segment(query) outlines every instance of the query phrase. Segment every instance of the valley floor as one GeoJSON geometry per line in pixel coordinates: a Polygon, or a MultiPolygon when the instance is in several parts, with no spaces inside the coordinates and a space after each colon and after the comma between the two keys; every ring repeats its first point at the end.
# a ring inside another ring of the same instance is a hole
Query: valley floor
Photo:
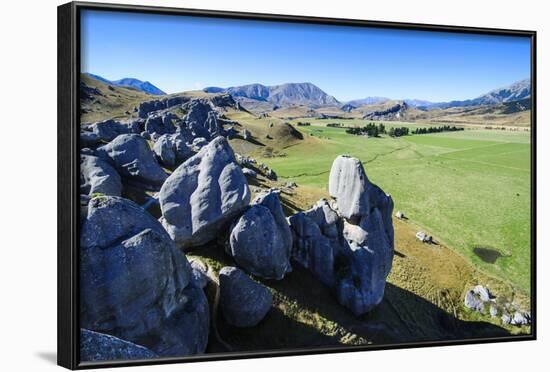
{"type": "MultiPolygon", "coordinates": [[[[330,128],[325,125],[335,120],[319,120],[306,127],[297,127],[305,140],[282,147],[278,151],[266,152],[267,145],[257,147],[250,152],[274,169],[282,179],[291,182],[314,189],[316,194],[325,193],[331,164],[336,155],[349,154],[361,160],[370,180],[392,195],[396,210],[402,211],[417,227],[437,237],[439,241],[454,249],[480,270],[510,283],[527,295],[530,291],[530,239],[531,235],[530,212],[531,189],[530,178],[530,132],[523,131],[468,129],[462,132],[416,135],[397,138],[368,138],[346,134],[344,128],[330,128]]],[[[388,126],[415,125],[420,124],[384,123],[388,126]]]]}

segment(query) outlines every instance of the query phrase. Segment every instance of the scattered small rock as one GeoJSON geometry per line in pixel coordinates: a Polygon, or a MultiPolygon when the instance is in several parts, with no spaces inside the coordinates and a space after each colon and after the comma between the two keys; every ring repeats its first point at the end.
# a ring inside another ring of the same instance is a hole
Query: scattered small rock
{"type": "Polygon", "coordinates": [[[420,231],[416,233],[416,238],[420,241],[424,243],[432,243],[433,239],[432,236],[429,235],[422,231],[420,231]]]}

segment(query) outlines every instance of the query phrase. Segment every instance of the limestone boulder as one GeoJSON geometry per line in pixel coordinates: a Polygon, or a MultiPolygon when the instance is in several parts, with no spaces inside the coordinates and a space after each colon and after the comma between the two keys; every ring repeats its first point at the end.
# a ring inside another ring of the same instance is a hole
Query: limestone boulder
{"type": "Polygon", "coordinates": [[[84,329],[80,329],[80,360],[89,362],[98,361],[117,361],[141,359],[150,359],[157,358],[159,355],[144,347],[118,338],[110,335],[91,331],[84,329]]]}
{"type": "Polygon", "coordinates": [[[271,191],[257,197],[252,205],[237,221],[233,227],[229,239],[230,253],[241,268],[254,275],[268,279],[282,279],[287,272],[291,271],[290,257],[292,246],[292,236],[281,206],[278,193],[271,191]]]}
{"type": "Polygon", "coordinates": [[[209,324],[209,309],[205,294],[192,280],[191,268],[184,254],[179,250],[158,221],[138,205],[124,198],[101,196],[90,199],[81,223],[80,246],[80,326],[86,329],[108,334],[146,347],[160,356],[179,356],[190,355],[204,352],[207,343],[209,324]]]}
{"type": "Polygon", "coordinates": [[[160,190],[159,198],[162,214],[162,224],[179,247],[185,248],[204,244],[213,239],[231,223],[249,204],[251,195],[244,175],[235,160],[233,152],[225,138],[217,137],[193,156],[180,165],[168,178],[160,190]]]}
{"type": "Polygon", "coordinates": [[[225,267],[220,270],[219,276],[220,294],[220,308],[225,321],[229,324],[238,327],[251,327],[255,326],[264,318],[271,308],[273,300],[270,290],[261,284],[253,280],[245,273],[237,267],[225,267]]]}
{"type": "Polygon", "coordinates": [[[109,143],[98,148],[96,152],[98,156],[109,161],[117,170],[122,177],[129,181],[151,190],[158,190],[162,185],[168,176],[157,161],[146,140],[138,134],[126,134],[119,136],[109,143]]]}
{"type": "Polygon", "coordinates": [[[80,194],[91,195],[96,193],[100,193],[105,195],[120,196],[122,189],[122,185],[120,177],[116,170],[107,162],[95,156],[80,154],[80,194]]]}

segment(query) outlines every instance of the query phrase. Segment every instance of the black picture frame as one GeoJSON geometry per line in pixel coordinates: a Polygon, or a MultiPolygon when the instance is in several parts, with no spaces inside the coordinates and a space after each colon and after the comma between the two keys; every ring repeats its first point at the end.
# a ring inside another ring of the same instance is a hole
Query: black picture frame
{"type": "Polygon", "coordinates": [[[536,116],[537,101],[536,31],[409,23],[329,18],[207,10],[78,2],[71,2],[58,7],[58,219],[58,315],[57,352],[59,365],[71,369],[130,366],[282,356],[392,349],[532,340],[537,339],[536,270],[536,116]],[[195,16],[251,20],[365,27],[381,27],[392,29],[434,31],[469,34],[520,36],[531,38],[531,70],[532,98],[531,125],[531,293],[532,315],[531,334],[505,337],[423,342],[360,346],[346,346],[294,349],[259,352],[229,352],[217,354],[206,354],[187,357],[124,361],[91,362],[79,363],[79,292],[78,259],[79,237],[79,207],[78,202],[79,186],[78,137],[79,129],[80,34],[80,14],[81,10],[104,10],[122,12],[135,12],[155,14],[195,16]]]}

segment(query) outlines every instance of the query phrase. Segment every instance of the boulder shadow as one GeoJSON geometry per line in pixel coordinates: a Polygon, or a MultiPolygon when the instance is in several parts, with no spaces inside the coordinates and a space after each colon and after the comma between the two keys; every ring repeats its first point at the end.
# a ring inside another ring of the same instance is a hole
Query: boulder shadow
{"type": "Polygon", "coordinates": [[[477,246],[473,248],[473,253],[484,262],[487,263],[491,264],[495,264],[496,262],[499,258],[508,257],[508,256],[503,254],[498,250],[493,248],[477,246]]]}
{"type": "Polygon", "coordinates": [[[269,282],[270,286],[283,294],[301,307],[339,324],[344,329],[375,344],[421,342],[443,340],[452,340],[493,337],[503,337],[510,334],[507,330],[488,322],[478,321],[473,322],[461,320],[414,293],[396,286],[390,283],[386,284],[385,295],[383,301],[369,313],[358,317],[337,302],[336,297],[333,291],[319,282],[306,270],[296,265],[293,272],[280,282],[269,282]]]}

